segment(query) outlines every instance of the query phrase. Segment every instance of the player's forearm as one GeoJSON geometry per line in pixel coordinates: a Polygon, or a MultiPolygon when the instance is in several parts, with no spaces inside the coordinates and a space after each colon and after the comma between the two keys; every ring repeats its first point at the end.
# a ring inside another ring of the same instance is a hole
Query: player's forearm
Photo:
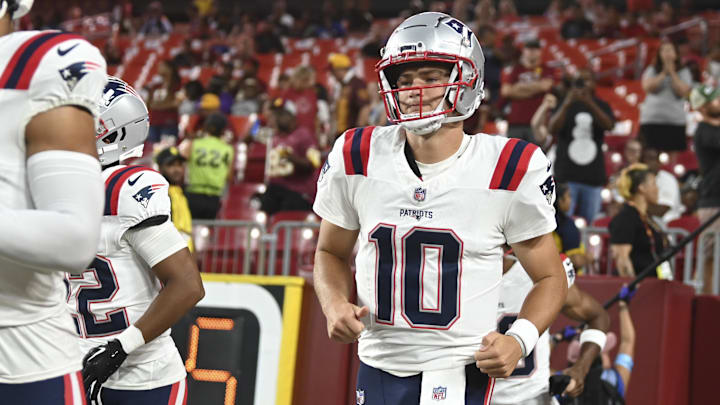
{"type": "Polygon", "coordinates": [[[318,250],[315,256],[315,264],[313,278],[315,291],[322,308],[324,312],[336,303],[343,302],[349,302],[352,296],[353,286],[353,282],[352,273],[350,269],[349,262],[338,257],[326,251],[318,250]]]}
{"type": "Polygon", "coordinates": [[[197,269],[187,248],[184,248],[156,265],[166,267],[173,267],[171,277],[162,277],[163,287],[140,319],[134,325],[141,330],[146,343],[151,341],[178,322],[204,295],[204,289],[197,269]]]}
{"type": "Polygon", "coordinates": [[[563,273],[559,272],[557,275],[547,276],[536,281],[532,289],[524,301],[519,317],[531,321],[536,327],[540,333],[550,327],[550,326],[563,306],[567,292],[567,282],[563,273]]]}

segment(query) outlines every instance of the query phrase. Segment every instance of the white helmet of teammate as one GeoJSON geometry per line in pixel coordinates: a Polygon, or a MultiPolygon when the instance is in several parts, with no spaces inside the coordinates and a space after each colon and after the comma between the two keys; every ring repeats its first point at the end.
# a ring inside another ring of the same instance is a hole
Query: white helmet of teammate
{"type": "Polygon", "coordinates": [[[132,157],[142,156],[144,143],[149,131],[149,117],[148,110],[142,99],[132,87],[121,79],[108,75],[108,83],[103,92],[102,98],[98,103],[100,115],[97,131],[96,144],[100,161],[103,166],[111,164],[132,157]]]}
{"type": "Polygon", "coordinates": [[[0,18],[4,17],[6,13],[10,12],[13,19],[18,19],[23,17],[29,12],[32,7],[34,0],[0,0],[0,18]]]}
{"type": "Polygon", "coordinates": [[[473,32],[463,23],[447,14],[436,12],[425,12],[410,17],[401,23],[394,31],[381,51],[381,61],[375,66],[379,78],[380,92],[383,97],[388,118],[391,122],[399,124],[412,133],[426,135],[437,131],[443,123],[462,121],[471,116],[479,106],[483,97],[484,57],[479,43],[473,32]],[[396,83],[398,75],[398,65],[412,62],[445,62],[453,65],[448,83],[444,84],[399,88],[396,83]],[[444,100],[432,111],[423,111],[421,105],[419,112],[406,114],[401,111],[399,101],[399,92],[445,87],[444,100]]]}

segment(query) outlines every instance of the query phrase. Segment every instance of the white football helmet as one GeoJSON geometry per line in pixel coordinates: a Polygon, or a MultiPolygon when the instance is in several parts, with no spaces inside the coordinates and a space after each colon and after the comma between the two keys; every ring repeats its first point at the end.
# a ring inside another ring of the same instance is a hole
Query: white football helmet
{"type": "Polygon", "coordinates": [[[465,24],[447,14],[436,12],[426,12],[409,17],[396,28],[381,51],[381,61],[376,64],[381,95],[384,101],[388,118],[393,123],[397,123],[414,134],[426,135],[437,131],[443,123],[462,121],[471,116],[479,106],[483,97],[484,57],[478,39],[465,24]],[[444,62],[453,65],[448,83],[442,84],[399,88],[396,84],[398,65],[411,62],[444,62]],[[399,93],[403,91],[414,91],[438,87],[445,87],[444,101],[448,103],[441,102],[434,111],[423,111],[421,103],[419,112],[406,114],[401,111],[399,101],[399,93]]]}
{"type": "Polygon", "coordinates": [[[29,12],[32,7],[34,0],[0,0],[0,18],[4,17],[6,13],[10,12],[13,20],[21,18],[29,12]]]}
{"type": "Polygon", "coordinates": [[[108,76],[108,83],[105,88],[101,99],[98,104],[100,113],[96,139],[96,144],[100,161],[103,166],[111,164],[132,157],[142,157],[144,143],[149,131],[149,117],[148,110],[142,99],[132,87],[122,80],[112,76],[108,76]]]}

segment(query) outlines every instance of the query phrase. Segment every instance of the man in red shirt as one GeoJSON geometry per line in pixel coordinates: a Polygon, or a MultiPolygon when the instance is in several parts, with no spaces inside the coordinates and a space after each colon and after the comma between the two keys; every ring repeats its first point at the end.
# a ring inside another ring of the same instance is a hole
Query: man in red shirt
{"type": "Polygon", "coordinates": [[[290,80],[290,88],[284,93],[284,98],[293,102],[297,109],[296,116],[296,122],[297,126],[307,128],[314,136],[316,133],[316,122],[318,111],[318,99],[315,87],[316,83],[316,77],[314,69],[309,66],[299,66],[294,70],[290,80]]]}
{"type": "Polygon", "coordinates": [[[507,116],[508,128],[507,136],[513,138],[519,138],[536,144],[530,124],[533,115],[540,105],[545,95],[549,92],[553,85],[553,73],[551,69],[542,66],[540,43],[536,40],[529,40],[524,46],[519,63],[504,70],[501,79],[501,96],[509,101],[510,111],[507,116]]]}
{"type": "Polygon", "coordinates": [[[272,140],[272,148],[270,153],[269,182],[267,189],[261,198],[261,210],[268,215],[272,215],[279,211],[300,210],[311,210],[314,199],[316,182],[316,172],[320,165],[320,153],[314,136],[306,127],[298,125],[296,117],[297,109],[294,103],[286,99],[278,98],[270,103],[270,124],[276,132],[272,140]]]}

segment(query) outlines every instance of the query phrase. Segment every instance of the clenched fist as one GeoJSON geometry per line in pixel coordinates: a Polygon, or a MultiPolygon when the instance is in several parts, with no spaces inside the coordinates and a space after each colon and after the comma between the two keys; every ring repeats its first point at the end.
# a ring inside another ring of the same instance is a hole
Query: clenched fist
{"type": "Polygon", "coordinates": [[[369,308],[366,306],[360,307],[348,302],[333,306],[327,314],[327,318],[328,336],[333,340],[342,343],[350,343],[354,342],[359,338],[360,334],[364,329],[364,325],[359,319],[369,314],[369,308]]]}
{"type": "Polygon", "coordinates": [[[522,356],[522,349],[519,343],[514,337],[500,334],[494,331],[483,337],[482,346],[479,350],[475,352],[476,367],[493,378],[504,378],[509,376],[513,372],[522,356]]]}

